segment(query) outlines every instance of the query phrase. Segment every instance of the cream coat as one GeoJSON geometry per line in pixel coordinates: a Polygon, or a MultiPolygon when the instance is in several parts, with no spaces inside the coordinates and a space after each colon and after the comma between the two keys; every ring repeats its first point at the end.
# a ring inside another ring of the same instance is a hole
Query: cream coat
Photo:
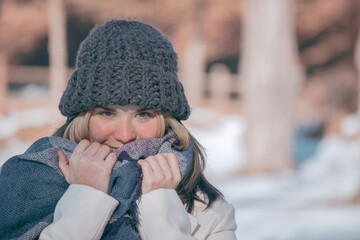
{"type": "MultiPolygon", "coordinates": [[[[191,215],[187,213],[175,190],[169,189],[159,189],[141,196],[139,204],[140,223],[138,227],[142,240],[191,240],[232,240],[236,239],[235,232],[236,228],[234,207],[222,199],[218,200],[208,209],[205,209],[205,205],[199,202],[195,203],[194,211],[191,215]]],[[[104,193],[90,187],[83,185],[72,184],[65,193],[58,203],[55,210],[53,223],[44,229],[40,236],[40,240],[74,239],[79,240],[84,239],[100,239],[107,223],[118,204],[116,200],[104,193]]]]}

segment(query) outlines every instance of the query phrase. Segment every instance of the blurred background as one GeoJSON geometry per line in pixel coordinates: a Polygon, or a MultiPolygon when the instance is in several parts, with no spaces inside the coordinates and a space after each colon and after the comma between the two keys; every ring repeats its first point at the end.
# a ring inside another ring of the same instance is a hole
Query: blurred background
{"type": "Polygon", "coordinates": [[[64,120],[58,112],[57,106],[66,82],[74,68],[78,46],[92,28],[114,18],[120,19],[131,18],[144,21],[155,26],[171,38],[179,59],[179,76],[192,107],[192,116],[184,123],[208,150],[208,162],[207,171],[209,176],[236,208],[237,234],[240,239],[360,239],[360,121],[359,117],[360,21],[360,0],[187,0],[177,1],[155,0],[103,0],[0,0],[0,165],[13,155],[22,153],[32,142],[41,137],[51,135],[64,120]]]}

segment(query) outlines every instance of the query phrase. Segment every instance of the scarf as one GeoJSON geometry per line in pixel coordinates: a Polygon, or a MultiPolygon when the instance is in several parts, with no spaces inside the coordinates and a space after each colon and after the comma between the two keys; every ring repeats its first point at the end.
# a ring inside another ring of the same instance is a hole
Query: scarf
{"type": "MultiPolygon", "coordinates": [[[[65,180],[64,176],[59,167],[57,152],[60,148],[69,159],[76,146],[74,142],[58,137],[46,137],[38,140],[33,144],[29,148],[24,154],[15,156],[9,159],[0,169],[0,239],[34,239],[38,238],[42,230],[52,222],[56,204],[67,189],[69,185],[65,180]]],[[[186,173],[191,165],[193,154],[192,143],[186,150],[179,150],[174,147],[176,143],[175,135],[172,131],[159,138],[137,140],[124,145],[115,151],[118,157],[110,177],[108,194],[120,202],[105,228],[102,239],[122,239],[131,240],[140,239],[136,229],[138,221],[136,200],[141,196],[141,179],[142,175],[140,167],[136,161],[160,153],[174,153],[177,157],[182,178],[186,173]]]]}

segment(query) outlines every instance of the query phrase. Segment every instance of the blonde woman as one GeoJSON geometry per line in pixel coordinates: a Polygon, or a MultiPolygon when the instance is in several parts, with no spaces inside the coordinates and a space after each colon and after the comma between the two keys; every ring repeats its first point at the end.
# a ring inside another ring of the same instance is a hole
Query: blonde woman
{"type": "Polygon", "coordinates": [[[214,240],[236,239],[234,209],[214,186],[207,181],[204,175],[205,160],[202,147],[180,122],[188,118],[190,110],[183,88],[177,77],[177,56],[169,39],[153,27],[142,22],[129,20],[112,20],[94,29],[81,45],[77,58],[76,68],[71,77],[60,101],[59,108],[62,114],[67,117],[66,123],[55,132],[54,136],[38,140],[22,155],[13,157],[4,164],[0,173],[0,191],[10,192],[9,196],[0,198],[0,207],[5,214],[0,221],[0,239],[20,238],[29,239],[202,239],[214,240]]]}

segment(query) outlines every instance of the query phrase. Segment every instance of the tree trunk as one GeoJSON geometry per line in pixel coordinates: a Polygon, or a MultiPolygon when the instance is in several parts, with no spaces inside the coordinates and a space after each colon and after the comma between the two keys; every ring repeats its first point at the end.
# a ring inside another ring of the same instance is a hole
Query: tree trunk
{"type": "Polygon", "coordinates": [[[4,115],[5,113],[6,115],[6,100],[8,84],[8,69],[7,56],[5,52],[0,51],[0,114],[4,115]]]}
{"type": "Polygon", "coordinates": [[[48,46],[49,58],[49,77],[51,100],[53,121],[54,125],[57,125],[64,120],[57,109],[58,104],[63,91],[65,87],[66,79],[68,77],[67,70],[67,55],[66,32],[66,15],[65,8],[63,0],[48,0],[49,18],[49,42],[48,46]]]}
{"type": "Polygon", "coordinates": [[[201,37],[197,28],[199,26],[195,23],[190,29],[189,39],[186,48],[184,55],[183,69],[181,77],[184,85],[185,92],[191,105],[200,105],[202,101],[203,97],[205,64],[205,47],[204,42],[201,37]]]}
{"type": "MultiPolygon", "coordinates": [[[[354,63],[357,70],[358,78],[358,97],[357,114],[360,120],[360,30],[359,30],[356,43],[354,57],[354,63]]],[[[359,204],[360,204],[360,187],[354,199],[354,203],[359,204]]]]}
{"type": "Polygon", "coordinates": [[[205,5],[205,0],[195,0],[194,3],[192,17],[189,21],[189,32],[188,39],[184,55],[183,69],[182,76],[185,92],[189,101],[190,105],[200,105],[204,97],[204,92],[205,70],[206,66],[205,57],[206,50],[205,43],[202,36],[202,30],[201,28],[203,16],[203,9],[205,5]]]}
{"type": "Polygon", "coordinates": [[[292,153],[293,111],[299,85],[302,79],[302,70],[299,63],[294,24],[294,2],[290,0],[245,0],[244,38],[242,61],[240,61],[241,77],[243,82],[244,104],[244,113],[246,117],[248,126],[245,138],[247,161],[243,171],[252,173],[259,172],[281,171],[291,168],[292,153]]]}

